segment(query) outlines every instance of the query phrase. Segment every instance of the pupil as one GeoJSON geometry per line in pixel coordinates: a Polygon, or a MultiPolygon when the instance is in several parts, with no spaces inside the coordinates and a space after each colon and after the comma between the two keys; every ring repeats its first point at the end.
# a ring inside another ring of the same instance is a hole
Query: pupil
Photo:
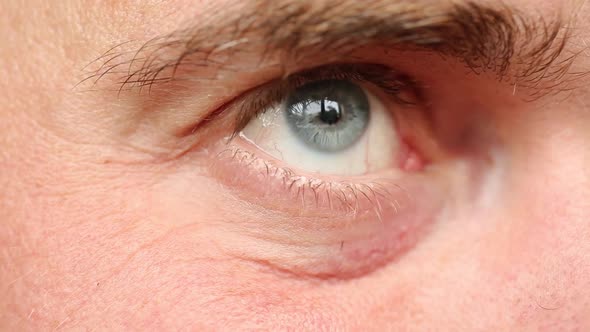
{"type": "Polygon", "coordinates": [[[320,120],[325,123],[329,125],[333,125],[339,121],[342,115],[341,107],[337,102],[325,99],[322,99],[321,104],[320,120]]]}

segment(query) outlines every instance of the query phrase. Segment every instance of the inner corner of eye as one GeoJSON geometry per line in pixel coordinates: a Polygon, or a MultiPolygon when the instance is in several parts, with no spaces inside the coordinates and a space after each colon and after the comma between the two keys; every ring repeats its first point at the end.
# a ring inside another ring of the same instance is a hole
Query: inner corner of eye
{"type": "Polygon", "coordinates": [[[400,138],[394,118],[381,99],[359,84],[350,80],[338,79],[324,79],[303,84],[285,95],[278,108],[257,110],[261,116],[253,117],[241,132],[241,137],[261,151],[292,169],[329,175],[364,175],[385,169],[394,168],[412,171],[420,169],[419,158],[409,150],[400,138]]]}

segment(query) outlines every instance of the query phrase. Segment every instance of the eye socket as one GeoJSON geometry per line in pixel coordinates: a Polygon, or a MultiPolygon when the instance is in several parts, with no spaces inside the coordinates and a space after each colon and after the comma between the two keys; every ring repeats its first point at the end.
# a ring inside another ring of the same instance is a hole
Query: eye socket
{"type": "Polygon", "coordinates": [[[314,276],[338,276],[349,277],[368,273],[402,253],[425,232],[442,206],[444,183],[429,180],[436,178],[436,172],[423,171],[421,153],[413,153],[414,149],[422,151],[423,147],[413,145],[430,136],[427,124],[428,114],[420,92],[411,80],[386,66],[356,64],[316,68],[259,86],[232,103],[226,114],[235,121],[232,139],[220,141],[213,150],[215,158],[209,169],[231,192],[256,211],[277,212],[268,218],[255,218],[260,224],[255,233],[262,232],[269,241],[293,245],[276,257],[269,249],[253,254],[258,261],[261,256],[284,269],[302,272],[314,276]]]}
{"type": "Polygon", "coordinates": [[[351,78],[322,79],[305,83],[297,88],[287,91],[282,99],[263,109],[247,123],[241,133],[241,138],[251,143],[263,152],[295,169],[327,175],[362,175],[392,167],[403,152],[401,140],[395,122],[393,113],[400,111],[401,102],[377,96],[370,90],[380,90],[375,84],[367,83],[355,76],[351,78]]]}

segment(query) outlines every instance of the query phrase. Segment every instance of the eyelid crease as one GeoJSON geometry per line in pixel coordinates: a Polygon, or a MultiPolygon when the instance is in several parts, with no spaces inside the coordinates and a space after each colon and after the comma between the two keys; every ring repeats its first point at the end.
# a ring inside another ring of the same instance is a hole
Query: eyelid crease
{"type": "MultiPolygon", "coordinates": [[[[289,76],[284,79],[274,81],[259,87],[239,101],[238,112],[231,137],[232,138],[241,132],[251,119],[265,111],[271,106],[279,103],[293,90],[307,83],[315,81],[330,79],[350,80],[359,83],[367,83],[372,84],[383,90],[395,102],[401,104],[414,104],[413,100],[404,99],[400,92],[408,89],[419,99],[421,98],[420,87],[419,83],[413,80],[408,76],[388,66],[377,64],[345,64],[332,64],[306,70],[289,76]]],[[[231,104],[225,109],[233,109],[231,104]]]]}

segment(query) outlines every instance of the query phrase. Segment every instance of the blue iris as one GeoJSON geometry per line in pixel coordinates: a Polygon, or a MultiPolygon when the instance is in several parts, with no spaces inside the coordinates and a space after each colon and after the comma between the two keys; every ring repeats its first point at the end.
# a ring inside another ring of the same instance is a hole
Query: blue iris
{"type": "Polygon", "coordinates": [[[361,87],[349,81],[341,80],[322,80],[306,84],[297,89],[289,95],[286,101],[286,117],[290,127],[298,138],[309,147],[322,152],[336,152],[344,150],[355,144],[366,130],[370,119],[370,104],[367,96],[361,87]]]}

